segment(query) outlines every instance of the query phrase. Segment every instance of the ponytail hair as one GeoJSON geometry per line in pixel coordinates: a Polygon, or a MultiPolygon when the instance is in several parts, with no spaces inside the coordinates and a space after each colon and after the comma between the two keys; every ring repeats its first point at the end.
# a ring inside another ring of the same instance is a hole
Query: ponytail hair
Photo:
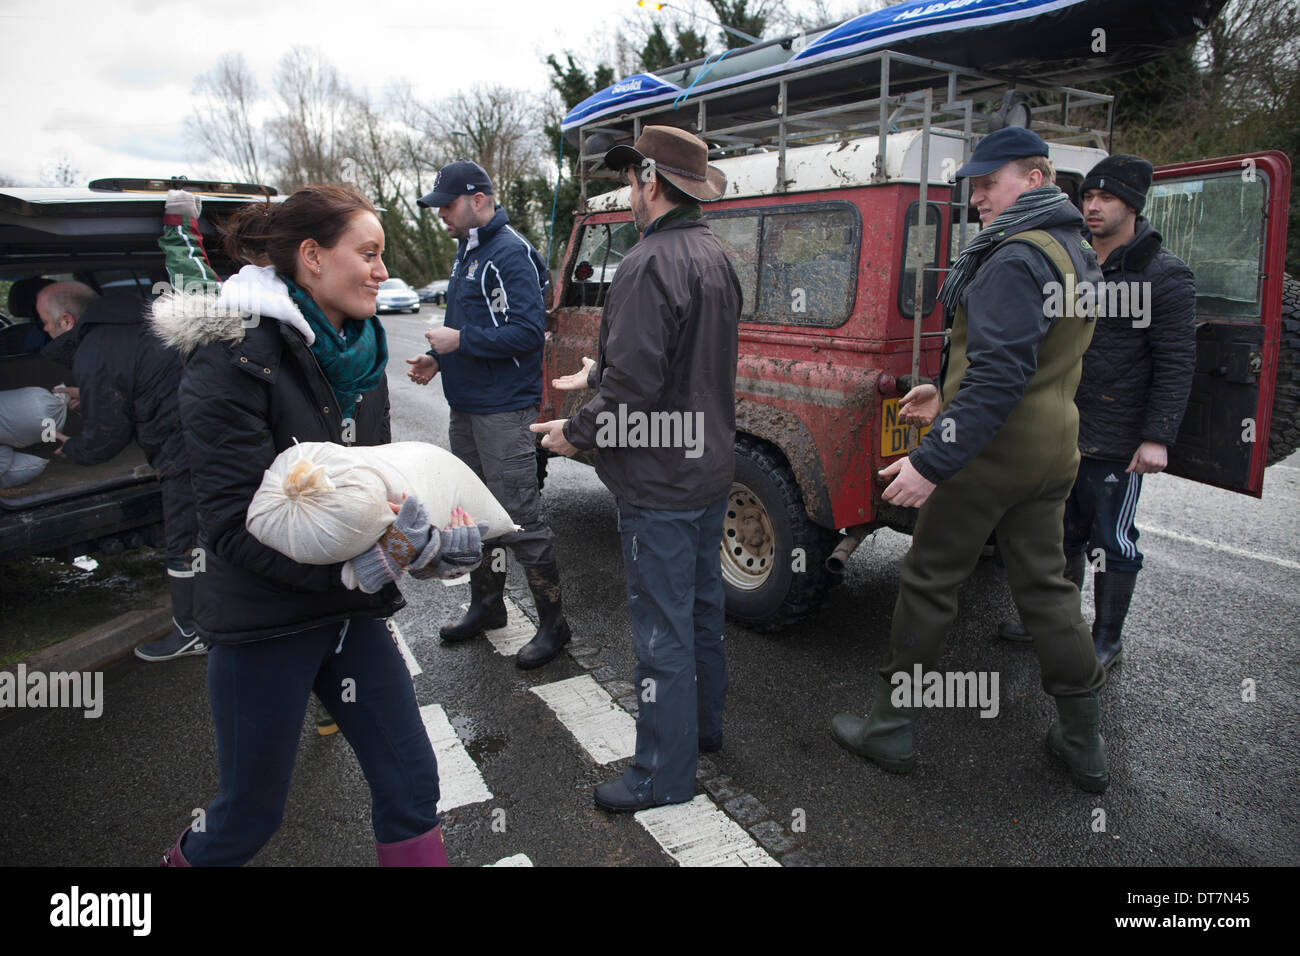
{"type": "Polygon", "coordinates": [[[376,213],[373,204],[351,185],[320,184],[307,186],[298,190],[282,203],[251,203],[237,210],[222,227],[224,250],[234,262],[274,266],[277,272],[290,277],[294,276],[298,250],[304,240],[313,238],[322,248],[331,248],[336,245],[352,217],[359,212],[376,213]]]}

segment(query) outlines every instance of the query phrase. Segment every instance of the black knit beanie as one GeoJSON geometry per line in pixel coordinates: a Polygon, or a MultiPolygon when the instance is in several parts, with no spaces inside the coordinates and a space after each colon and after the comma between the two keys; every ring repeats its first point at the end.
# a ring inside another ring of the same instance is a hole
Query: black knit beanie
{"type": "Polygon", "coordinates": [[[1140,213],[1144,206],[1147,192],[1152,182],[1153,172],[1152,164],[1138,156],[1123,154],[1114,154],[1099,162],[1088,174],[1080,186],[1079,195],[1091,189],[1101,190],[1116,196],[1140,213]]]}

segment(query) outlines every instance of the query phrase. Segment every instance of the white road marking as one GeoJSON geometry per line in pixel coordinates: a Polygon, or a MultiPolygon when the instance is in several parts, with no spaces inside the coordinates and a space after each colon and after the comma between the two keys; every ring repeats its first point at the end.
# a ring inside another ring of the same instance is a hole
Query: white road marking
{"type": "Polygon", "coordinates": [[[440,795],[438,809],[441,813],[460,806],[487,801],[493,797],[477,767],[463,745],[440,705],[430,704],[420,708],[421,717],[437,758],[440,795]]]}
{"type": "Polygon", "coordinates": [[[636,734],[635,719],[616,704],[605,690],[589,675],[585,675],[535,687],[530,690],[543,700],[595,761],[603,765],[634,755],[636,734]]]}
{"type": "Polygon", "coordinates": [[[388,624],[390,630],[393,635],[412,678],[423,673],[422,668],[416,659],[405,641],[395,620],[389,619],[388,624]]]}
{"type": "Polygon", "coordinates": [[[1300,563],[1272,555],[1232,546],[1150,525],[1138,524],[1137,527],[1141,533],[1166,537],[1202,547],[1210,548],[1243,557],[1270,563],[1293,570],[1300,570],[1300,563]]]}
{"type": "Polygon", "coordinates": [[[533,864],[526,854],[520,853],[503,859],[492,864],[484,865],[488,867],[533,867],[533,864]]]}
{"type": "Polygon", "coordinates": [[[487,631],[485,635],[499,655],[514,657],[519,649],[530,641],[536,633],[536,627],[511,597],[505,600],[508,613],[506,627],[487,631]]]}
{"type": "Polygon", "coordinates": [[[454,587],[469,583],[470,581],[470,577],[467,573],[458,577],[447,579],[440,579],[442,584],[447,587],[454,587]]]}
{"type": "Polygon", "coordinates": [[[752,839],[741,826],[716,807],[708,796],[701,794],[688,803],[665,806],[637,812],[635,818],[680,866],[736,866],[770,867],[781,865],[752,839]]]}

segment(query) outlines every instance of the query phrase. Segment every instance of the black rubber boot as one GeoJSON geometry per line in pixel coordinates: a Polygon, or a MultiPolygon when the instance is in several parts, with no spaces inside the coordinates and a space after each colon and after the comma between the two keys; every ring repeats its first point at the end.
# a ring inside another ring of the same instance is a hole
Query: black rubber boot
{"type": "Polygon", "coordinates": [[[440,628],[440,637],[443,643],[461,642],[480,636],[485,630],[504,627],[507,623],[507,611],[504,601],[504,591],[506,579],[506,571],[495,572],[488,567],[481,565],[470,573],[471,589],[471,600],[464,616],[457,623],[440,628]]]}
{"type": "MultiPolygon", "coordinates": [[[[1032,643],[1032,638],[1024,628],[1018,616],[1005,619],[1001,624],[998,632],[1000,637],[1009,641],[1021,643],[1032,643]]],[[[1068,557],[1064,574],[1065,578],[1073,583],[1082,591],[1085,576],[1086,564],[1084,553],[1080,552],[1076,555],[1068,557]]]]}
{"type": "Polygon", "coordinates": [[[1083,790],[1093,793],[1105,792],[1109,780],[1106,762],[1105,742],[1100,733],[1099,703],[1096,694],[1071,697],[1055,697],[1059,719],[1049,730],[1047,740],[1049,750],[1068,764],[1073,781],[1083,790]]]}
{"type": "Polygon", "coordinates": [[[193,617],[194,591],[195,582],[193,577],[168,576],[173,614],[171,632],[161,640],[144,643],[135,648],[134,653],[139,659],[152,662],[171,660],[179,657],[203,654],[207,652],[207,644],[197,633],[193,617]]]}
{"type": "Polygon", "coordinates": [[[524,568],[538,614],[538,629],[533,638],[517,652],[516,663],[520,669],[533,669],[544,665],[553,659],[571,638],[571,632],[563,613],[560,581],[557,563],[524,568]]]}
{"type": "Polygon", "coordinates": [[[839,713],[832,719],[831,732],[833,739],[843,747],[893,773],[905,774],[912,768],[915,758],[912,746],[912,732],[919,708],[894,706],[890,698],[895,688],[889,681],[877,675],[874,701],[869,715],[865,719],[850,713],[839,713]]]}
{"type": "Polygon", "coordinates": [[[1100,664],[1107,670],[1122,661],[1121,634],[1135,588],[1137,572],[1115,572],[1097,573],[1094,578],[1096,614],[1092,630],[1095,651],[1100,664]]]}

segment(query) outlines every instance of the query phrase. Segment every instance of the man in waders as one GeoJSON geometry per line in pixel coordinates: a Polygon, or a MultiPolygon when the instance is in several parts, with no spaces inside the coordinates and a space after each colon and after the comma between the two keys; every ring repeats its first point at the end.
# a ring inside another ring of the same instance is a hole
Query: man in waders
{"type": "Polygon", "coordinates": [[[1094,323],[1072,296],[1081,283],[1101,280],[1097,259],[1083,236],[1083,218],[1055,183],[1046,142],[1025,128],[1004,128],[985,137],[956,176],[971,178],[971,197],[984,225],[953,266],[939,297],[954,317],[940,394],[932,384],[915,387],[900,402],[900,421],[934,425],[916,449],[881,471],[887,503],[920,509],[910,550],[903,562],[891,631],[890,660],[879,672],[870,715],[839,714],[832,720],[832,735],[839,744],[893,772],[905,773],[913,766],[912,729],[920,708],[911,686],[917,673],[934,669],[956,609],[957,590],[972,571],[991,532],[996,532],[1015,602],[1039,656],[1044,689],[1056,699],[1059,717],[1047,736],[1051,751],[1065,760],[1078,787],[1101,793],[1109,783],[1096,693],[1106,679],[1081,616],[1079,589],[1064,577],[1062,514],[1078,468],[1078,414],[1073,400],[1094,323]]]}

